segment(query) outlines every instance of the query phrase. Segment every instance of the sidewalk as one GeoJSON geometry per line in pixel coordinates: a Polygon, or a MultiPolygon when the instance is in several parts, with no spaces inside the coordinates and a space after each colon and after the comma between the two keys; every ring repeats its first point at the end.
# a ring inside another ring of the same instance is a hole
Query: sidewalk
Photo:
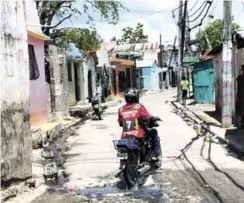
{"type": "Polygon", "coordinates": [[[200,123],[204,121],[210,124],[210,131],[219,138],[219,139],[238,150],[240,152],[244,153],[244,129],[240,129],[234,128],[236,127],[226,129],[221,127],[221,117],[215,111],[215,105],[213,104],[194,104],[193,106],[193,100],[187,100],[187,106],[185,107],[178,102],[173,101],[175,105],[179,108],[189,111],[190,115],[188,113],[188,116],[193,117],[200,123]]]}

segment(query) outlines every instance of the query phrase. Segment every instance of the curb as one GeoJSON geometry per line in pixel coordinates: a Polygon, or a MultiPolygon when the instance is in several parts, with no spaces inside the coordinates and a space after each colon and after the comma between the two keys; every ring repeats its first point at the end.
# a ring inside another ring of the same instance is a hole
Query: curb
{"type": "MultiPolygon", "coordinates": [[[[187,111],[194,115],[194,117],[188,114],[189,115],[185,115],[194,121],[195,123],[199,124],[199,125],[204,123],[208,124],[208,121],[207,121],[200,117],[195,113],[188,108],[184,106],[178,102],[173,100],[170,101],[176,109],[180,109],[184,111],[187,111]],[[197,119],[193,118],[196,117],[197,119]]],[[[203,128],[206,130],[211,134],[214,136],[223,143],[226,144],[228,144],[228,141],[221,136],[216,132],[215,132],[212,130],[208,128],[203,128]]]]}

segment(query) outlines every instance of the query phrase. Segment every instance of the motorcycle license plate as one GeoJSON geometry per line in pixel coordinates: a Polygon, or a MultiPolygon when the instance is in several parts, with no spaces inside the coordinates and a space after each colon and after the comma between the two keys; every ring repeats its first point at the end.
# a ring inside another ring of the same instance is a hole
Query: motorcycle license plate
{"type": "Polygon", "coordinates": [[[124,159],[126,159],[128,156],[128,154],[126,153],[117,153],[117,157],[124,159]]]}
{"type": "Polygon", "coordinates": [[[99,108],[99,105],[97,104],[93,107],[95,108],[99,108]]]}

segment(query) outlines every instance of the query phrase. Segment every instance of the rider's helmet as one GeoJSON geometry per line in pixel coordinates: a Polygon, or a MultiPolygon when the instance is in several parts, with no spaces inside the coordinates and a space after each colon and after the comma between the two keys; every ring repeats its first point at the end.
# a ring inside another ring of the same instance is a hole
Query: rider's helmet
{"type": "Polygon", "coordinates": [[[135,103],[139,103],[139,93],[137,89],[135,88],[129,88],[125,91],[124,96],[126,103],[130,104],[135,103]]]}

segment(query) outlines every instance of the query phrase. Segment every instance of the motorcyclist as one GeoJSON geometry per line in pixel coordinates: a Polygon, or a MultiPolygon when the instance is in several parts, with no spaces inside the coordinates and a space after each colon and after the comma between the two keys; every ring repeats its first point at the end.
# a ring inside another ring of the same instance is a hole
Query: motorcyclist
{"type": "Polygon", "coordinates": [[[160,157],[159,158],[161,148],[157,130],[153,128],[149,129],[146,129],[147,132],[145,132],[145,128],[142,126],[141,121],[144,120],[149,120],[154,118],[156,117],[151,116],[147,110],[143,105],[139,103],[139,93],[137,89],[133,88],[130,88],[125,91],[124,97],[126,102],[126,104],[119,109],[118,114],[118,121],[121,127],[123,127],[123,130],[121,138],[125,138],[126,134],[130,133],[138,137],[138,138],[142,138],[145,134],[146,133],[152,136],[152,159],[156,161],[158,161],[160,157]]]}

